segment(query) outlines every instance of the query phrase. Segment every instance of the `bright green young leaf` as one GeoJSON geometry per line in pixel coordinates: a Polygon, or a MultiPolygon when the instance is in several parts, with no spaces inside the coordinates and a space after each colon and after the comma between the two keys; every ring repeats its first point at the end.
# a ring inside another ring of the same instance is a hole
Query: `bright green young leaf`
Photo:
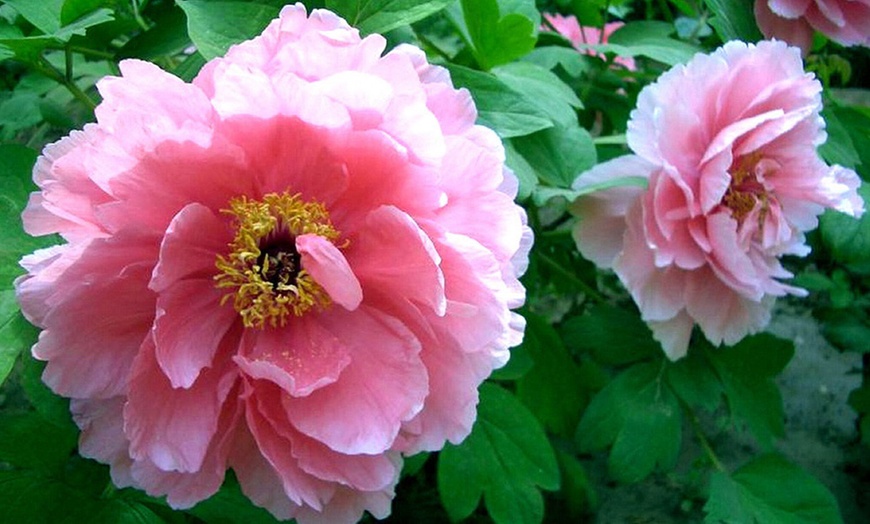
{"type": "Polygon", "coordinates": [[[517,382],[517,396],[537,417],[547,430],[564,437],[570,437],[579,422],[581,412],[588,400],[589,392],[584,388],[583,377],[580,369],[568,353],[554,328],[542,318],[530,313],[526,315],[527,324],[523,345],[534,361],[532,369],[517,382]]]}
{"type": "Polygon", "coordinates": [[[842,520],[836,500],[829,490],[815,478],[802,469],[776,454],[767,454],[759,457],[739,469],[732,475],[721,472],[714,473],[711,479],[709,499],[703,510],[708,514],[704,522],[711,524],[728,523],[801,524],[841,524],[842,520]]]}
{"type": "Polygon", "coordinates": [[[416,0],[326,0],[326,7],[345,17],[350,24],[360,29],[363,34],[383,33],[404,25],[410,24],[423,19],[443,9],[456,0],[430,0],[426,1],[416,0]]]}
{"type": "Polygon", "coordinates": [[[448,67],[454,84],[458,87],[465,87],[471,92],[478,110],[478,122],[493,129],[503,138],[522,136],[554,126],[547,114],[527,100],[525,96],[513,90],[493,75],[459,66],[452,65],[448,67]]]}
{"type": "Polygon", "coordinates": [[[192,0],[175,0],[187,15],[189,36],[201,54],[207,59],[224,55],[231,45],[247,40],[261,33],[271,20],[277,17],[281,6],[275,2],[265,1],[261,2],[192,0]]]}
{"type": "Polygon", "coordinates": [[[573,317],[565,321],[560,328],[561,335],[567,346],[578,351],[589,352],[599,362],[612,365],[624,365],[653,357],[661,354],[661,349],[646,325],[637,314],[606,304],[593,306],[586,315],[573,317]]]}
{"type": "Polygon", "coordinates": [[[585,129],[574,122],[570,125],[560,124],[521,138],[517,138],[513,142],[516,148],[536,170],[540,179],[550,185],[568,189],[579,174],[593,167],[597,160],[597,153],[591,137],[585,129]]]}
{"type": "Polygon", "coordinates": [[[707,352],[708,357],[713,365],[723,385],[729,407],[733,416],[746,425],[761,445],[767,449],[772,447],[774,439],[784,435],[784,417],[782,399],[779,389],[772,379],[781,372],[793,356],[794,350],[793,343],[766,333],[745,338],[735,346],[712,349],[707,352]]]}
{"type": "Polygon", "coordinates": [[[577,122],[576,109],[582,107],[582,103],[571,88],[549,70],[528,62],[513,62],[493,69],[493,73],[509,87],[518,92],[525,94],[530,101],[549,116],[551,120],[565,126],[570,126],[577,122]]]}
{"type": "Polygon", "coordinates": [[[459,520],[469,516],[478,505],[481,496],[490,515],[497,524],[514,523],[539,523],[543,517],[544,507],[540,489],[554,490],[559,488],[559,471],[553,450],[543,430],[533,415],[509,392],[493,384],[486,383],[481,386],[477,420],[471,434],[459,446],[447,445],[439,455],[438,468],[438,489],[443,505],[452,519],[459,520]]]}
{"type": "Polygon", "coordinates": [[[755,22],[753,6],[753,0],[703,0],[708,8],[715,16],[709,21],[723,42],[731,40],[741,40],[747,42],[755,42],[763,38],[755,22]]]}
{"type": "MultiPolygon", "coordinates": [[[[474,56],[482,68],[488,70],[495,66],[508,63],[526,54],[533,49],[536,41],[537,25],[525,14],[509,11],[510,6],[508,2],[503,2],[505,9],[501,10],[498,0],[461,0],[464,23],[473,47],[474,56]]],[[[523,4],[520,2],[512,2],[512,4],[523,4]]]]}
{"type": "Polygon", "coordinates": [[[676,398],[662,378],[662,362],[650,362],[638,364],[622,372],[593,398],[578,427],[576,438],[579,449],[586,452],[597,451],[611,446],[608,464],[610,474],[616,481],[628,483],[640,481],[655,470],[657,464],[666,471],[674,466],[681,446],[682,426],[680,406],[676,398]]]}

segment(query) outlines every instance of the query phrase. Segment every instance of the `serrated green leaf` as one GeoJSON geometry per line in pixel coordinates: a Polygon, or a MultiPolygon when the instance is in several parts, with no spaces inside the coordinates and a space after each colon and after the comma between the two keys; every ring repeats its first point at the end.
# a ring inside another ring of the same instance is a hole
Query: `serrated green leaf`
{"type": "Polygon", "coordinates": [[[503,138],[522,136],[553,126],[553,123],[547,115],[531,103],[521,94],[511,89],[492,74],[473,70],[460,66],[448,65],[454,84],[458,87],[465,87],[471,92],[478,110],[478,122],[494,130],[503,138]]]}
{"type": "Polygon", "coordinates": [[[660,346],[652,337],[650,330],[637,314],[606,304],[601,304],[591,307],[587,315],[573,317],[565,321],[560,328],[560,333],[567,346],[578,351],[589,352],[599,362],[612,365],[625,365],[661,354],[660,346]]]}
{"type": "Polygon", "coordinates": [[[762,333],[744,339],[734,347],[724,347],[708,351],[707,355],[722,382],[729,407],[733,416],[746,425],[761,445],[768,450],[772,447],[774,439],[784,435],[784,415],[781,393],[772,378],[782,371],[794,354],[793,343],[766,333],[762,333]]]}
{"type": "Polygon", "coordinates": [[[187,24],[189,36],[201,54],[207,59],[224,55],[231,45],[250,39],[260,34],[270,21],[277,17],[281,6],[267,1],[261,2],[189,0],[176,0],[187,16],[187,24]]]}
{"type": "Polygon", "coordinates": [[[709,22],[724,43],[730,40],[741,40],[745,42],[754,42],[763,38],[755,23],[753,0],[703,0],[714,16],[709,22]]]}
{"type": "Polygon", "coordinates": [[[404,25],[410,24],[423,19],[443,9],[456,0],[430,0],[426,1],[414,0],[326,0],[326,7],[341,15],[352,25],[360,29],[363,34],[384,33],[404,25]]]}
{"type": "Polygon", "coordinates": [[[468,516],[475,510],[482,496],[490,516],[497,523],[538,523],[543,517],[543,501],[539,489],[555,490],[559,485],[559,472],[553,450],[542,429],[533,415],[509,392],[493,384],[485,383],[480,387],[480,403],[478,407],[478,419],[471,434],[459,446],[447,445],[438,456],[438,489],[443,505],[452,519],[459,520],[468,516]]]}
{"type": "Polygon", "coordinates": [[[514,90],[523,94],[553,121],[565,126],[569,126],[577,122],[576,109],[582,107],[582,103],[571,88],[549,70],[531,63],[523,62],[513,62],[493,69],[493,73],[509,87],[514,90]]]}
{"type": "Polygon", "coordinates": [[[568,353],[557,333],[548,322],[534,314],[525,314],[527,323],[524,339],[522,344],[534,361],[532,369],[517,382],[517,396],[536,416],[547,430],[564,437],[570,437],[579,422],[581,412],[588,401],[589,393],[583,386],[581,370],[568,353]]]}
{"type": "MultiPolygon", "coordinates": [[[[834,259],[839,262],[862,269],[870,269],[870,213],[865,213],[859,220],[839,212],[828,210],[820,218],[820,231],[823,241],[829,248],[834,259]]],[[[865,202],[865,207],[870,206],[870,184],[864,183],[858,188],[858,192],[865,202]]]]}
{"type": "Polygon", "coordinates": [[[664,469],[671,469],[676,461],[681,443],[681,412],[677,399],[662,379],[662,364],[658,362],[638,364],[622,372],[593,398],[578,427],[576,439],[581,451],[597,451],[612,445],[608,462],[610,475],[619,482],[637,482],[651,473],[658,465],[664,469]]]}
{"type": "Polygon", "coordinates": [[[463,18],[473,49],[474,56],[482,68],[488,70],[495,66],[508,63],[526,54],[533,49],[536,41],[537,25],[525,14],[510,11],[522,2],[502,2],[501,10],[498,0],[461,0],[463,18]]]}
{"type": "Polygon", "coordinates": [[[557,124],[551,127],[514,140],[514,146],[536,170],[540,179],[553,186],[564,188],[570,187],[577,175],[593,167],[597,160],[597,153],[591,137],[587,131],[574,122],[568,125],[557,124]]]}
{"type": "Polygon", "coordinates": [[[805,471],[777,454],[765,454],[742,467],[730,476],[722,472],[715,472],[711,479],[709,499],[703,510],[708,514],[704,522],[712,524],[723,522],[733,523],[794,524],[838,524],[842,522],[836,500],[827,488],[805,471]]]}

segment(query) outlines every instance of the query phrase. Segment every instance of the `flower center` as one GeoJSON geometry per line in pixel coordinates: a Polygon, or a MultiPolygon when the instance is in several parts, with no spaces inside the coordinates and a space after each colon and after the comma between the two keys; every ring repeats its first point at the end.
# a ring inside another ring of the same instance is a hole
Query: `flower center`
{"type": "Polygon", "coordinates": [[[766,188],[758,179],[755,173],[755,168],[760,159],[760,153],[755,153],[742,157],[736,161],[730,172],[732,180],[723,198],[722,203],[731,210],[732,218],[740,222],[760,204],[761,208],[759,216],[759,223],[763,222],[769,207],[769,198],[766,188]]]}
{"type": "Polygon", "coordinates": [[[297,235],[315,234],[334,242],[340,235],[331,224],[327,210],[321,203],[302,201],[298,194],[267,194],[260,200],[250,200],[244,196],[230,199],[229,208],[221,211],[234,217],[233,223],[236,233],[232,242],[228,244],[230,252],[227,256],[217,255],[216,266],[220,272],[214,277],[217,288],[230,290],[221,301],[222,306],[231,299],[245,326],[263,328],[268,323],[271,327],[285,326],[289,315],[300,316],[313,307],[324,308],[331,303],[329,296],[304,269],[295,242],[297,235]]]}

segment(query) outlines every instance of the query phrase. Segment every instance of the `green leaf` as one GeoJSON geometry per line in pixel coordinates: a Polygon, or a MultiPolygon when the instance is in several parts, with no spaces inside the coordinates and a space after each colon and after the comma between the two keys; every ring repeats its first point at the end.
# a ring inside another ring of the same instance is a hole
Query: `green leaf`
{"type": "Polygon", "coordinates": [[[60,29],[61,25],[61,11],[65,0],[6,0],[5,3],[15,8],[20,15],[43,33],[48,34],[54,33],[60,29]]]}
{"type": "Polygon", "coordinates": [[[536,41],[537,25],[525,14],[509,11],[511,6],[521,5],[521,2],[501,2],[507,9],[501,11],[498,0],[460,0],[466,29],[471,40],[474,55],[481,67],[487,70],[495,66],[510,62],[526,54],[533,49],[536,41]]]}
{"type": "Polygon", "coordinates": [[[496,523],[537,523],[542,520],[544,511],[543,500],[539,489],[556,490],[559,485],[559,471],[552,447],[536,419],[512,394],[495,385],[486,383],[481,386],[477,421],[470,435],[458,446],[448,444],[439,454],[438,467],[438,490],[443,504],[452,520],[460,520],[470,515],[476,508],[482,495],[489,514],[496,523]]]}
{"type": "Polygon", "coordinates": [[[577,97],[573,90],[554,74],[547,69],[528,62],[514,62],[494,69],[493,73],[509,87],[514,90],[523,94],[553,121],[565,126],[569,126],[577,122],[576,108],[582,108],[582,103],[577,97]]]}
{"type": "Polygon", "coordinates": [[[584,518],[595,509],[598,503],[596,492],[581,463],[573,456],[557,449],[556,455],[560,468],[560,475],[562,479],[562,488],[559,493],[565,497],[565,504],[567,511],[566,517],[568,522],[583,522],[589,519],[584,518]]]}
{"type": "Polygon", "coordinates": [[[668,366],[666,375],[668,383],[680,399],[687,404],[693,406],[700,406],[710,412],[716,411],[722,401],[722,396],[724,392],[722,384],[715,370],[703,351],[692,350],[678,361],[668,366]]]}
{"type": "Polygon", "coordinates": [[[589,452],[611,447],[608,463],[610,475],[617,481],[627,483],[640,481],[652,472],[658,465],[667,471],[674,466],[681,446],[682,431],[681,413],[678,401],[662,379],[662,362],[640,363],[621,373],[592,399],[577,429],[577,443],[581,451],[589,452]]]}
{"type": "Polygon", "coordinates": [[[570,76],[574,78],[580,77],[589,67],[583,56],[572,47],[550,46],[538,47],[523,57],[522,60],[545,68],[551,70],[558,66],[570,76]]]}
{"type": "Polygon", "coordinates": [[[23,272],[18,263],[21,257],[37,249],[54,243],[54,237],[33,238],[22,230],[21,214],[26,204],[31,189],[35,189],[31,180],[31,170],[37,156],[34,151],[23,146],[3,143],[0,147],[0,157],[3,161],[0,165],[0,227],[3,231],[3,241],[0,245],[0,290],[12,289],[12,280],[23,272]]]}
{"type": "Polygon", "coordinates": [[[843,310],[833,310],[825,311],[821,319],[823,336],[833,345],[841,350],[859,353],[870,353],[867,341],[870,340],[870,321],[865,311],[856,307],[843,310]]]}
{"type": "Polygon", "coordinates": [[[741,40],[745,42],[755,42],[763,38],[755,23],[753,4],[753,0],[703,0],[714,16],[710,21],[723,43],[732,40],[741,40]]]}
{"type": "Polygon", "coordinates": [[[536,170],[540,179],[550,185],[563,188],[569,188],[578,175],[594,166],[597,160],[597,153],[591,137],[587,131],[579,126],[576,121],[569,125],[556,124],[554,126],[514,140],[514,146],[536,170]]]}
{"type": "Polygon", "coordinates": [[[842,521],[836,500],[827,488],[805,471],[777,454],[766,454],[755,459],[730,476],[722,472],[715,472],[711,479],[709,499],[703,510],[708,514],[704,522],[712,524],[721,522],[736,523],[795,524],[838,524],[842,521]]]}
{"type": "Polygon", "coordinates": [[[0,418],[0,461],[18,468],[43,471],[49,473],[62,470],[70,455],[76,446],[77,433],[74,428],[62,428],[51,424],[34,411],[21,414],[4,413],[0,418]]]}
{"type": "Polygon", "coordinates": [[[766,333],[762,333],[744,339],[735,346],[709,350],[707,354],[722,382],[729,407],[733,416],[745,424],[762,446],[768,450],[772,447],[774,438],[784,436],[783,406],[780,391],[772,379],[781,372],[793,356],[794,350],[793,343],[766,333]]]}
{"type": "Polygon", "coordinates": [[[822,113],[826,123],[827,140],[818,149],[819,153],[826,162],[830,164],[838,164],[849,168],[854,169],[861,163],[860,157],[850,136],[849,131],[836,115],[836,112],[829,108],[825,108],[822,113]]]}
{"type": "Polygon", "coordinates": [[[582,409],[588,400],[589,393],[583,386],[583,376],[580,369],[564,347],[558,334],[548,322],[536,315],[529,313],[525,315],[527,323],[523,345],[534,361],[534,367],[517,382],[517,396],[537,417],[547,430],[564,437],[570,437],[579,422],[582,409]]]}
{"type": "Polygon", "coordinates": [[[529,163],[516,149],[510,140],[504,140],[504,145],[506,158],[505,162],[517,177],[519,184],[517,199],[521,201],[528,198],[538,186],[538,179],[537,174],[534,169],[529,163]]]}
{"type": "Polygon", "coordinates": [[[599,51],[608,52],[613,52],[620,56],[632,57],[637,56],[645,56],[669,65],[675,65],[687,62],[697,53],[703,50],[685,42],[668,37],[674,30],[673,26],[664,22],[646,21],[639,21],[626,24],[613,33],[608,39],[608,43],[589,46],[599,51]]]}
{"type": "Polygon", "coordinates": [[[478,122],[494,130],[503,138],[521,136],[554,126],[552,120],[542,111],[526,99],[524,95],[513,90],[492,74],[473,70],[460,66],[448,65],[453,83],[458,87],[465,87],[472,93],[478,112],[478,122]]]}
{"type": "Polygon", "coordinates": [[[256,506],[243,494],[236,478],[230,473],[217,493],[187,511],[207,523],[219,524],[270,524],[275,522],[275,518],[266,510],[256,506]]]}
{"type": "MultiPolygon", "coordinates": [[[[834,260],[863,270],[870,269],[870,213],[866,213],[859,219],[829,209],[820,218],[820,231],[823,241],[828,247],[834,260]]],[[[870,184],[865,182],[858,189],[858,194],[865,200],[865,207],[870,208],[870,184]]]]}
{"type": "Polygon", "coordinates": [[[326,7],[341,15],[352,25],[358,28],[363,34],[384,33],[394,29],[423,19],[443,9],[456,0],[430,0],[426,1],[414,0],[326,0],[326,7]]]}
{"type": "Polygon", "coordinates": [[[37,336],[37,331],[22,316],[18,308],[14,292],[10,290],[1,290],[0,295],[0,386],[5,381],[20,353],[33,345],[37,336]]]}
{"type": "Polygon", "coordinates": [[[189,0],[176,0],[187,16],[187,24],[189,36],[201,54],[207,59],[224,55],[231,45],[250,39],[260,34],[270,21],[277,17],[281,6],[274,3],[264,2],[189,0]]]}
{"type": "Polygon", "coordinates": [[[652,337],[650,330],[637,314],[606,304],[600,304],[592,307],[586,315],[573,317],[565,321],[560,329],[562,337],[568,347],[579,351],[590,352],[595,359],[601,363],[613,365],[624,365],[653,357],[661,354],[660,346],[652,337]]]}

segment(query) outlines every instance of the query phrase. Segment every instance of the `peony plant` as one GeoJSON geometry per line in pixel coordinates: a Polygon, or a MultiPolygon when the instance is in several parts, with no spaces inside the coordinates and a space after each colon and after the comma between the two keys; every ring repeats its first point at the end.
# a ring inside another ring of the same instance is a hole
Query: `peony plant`
{"type": "Polygon", "coordinates": [[[870,185],[870,94],[865,0],[582,2],[559,0],[133,0],[6,0],[0,4],[0,355],[0,522],[144,522],[148,523],[555,522],[864,522],[870,420],[867,349],[870,278],[870,185]]]}

